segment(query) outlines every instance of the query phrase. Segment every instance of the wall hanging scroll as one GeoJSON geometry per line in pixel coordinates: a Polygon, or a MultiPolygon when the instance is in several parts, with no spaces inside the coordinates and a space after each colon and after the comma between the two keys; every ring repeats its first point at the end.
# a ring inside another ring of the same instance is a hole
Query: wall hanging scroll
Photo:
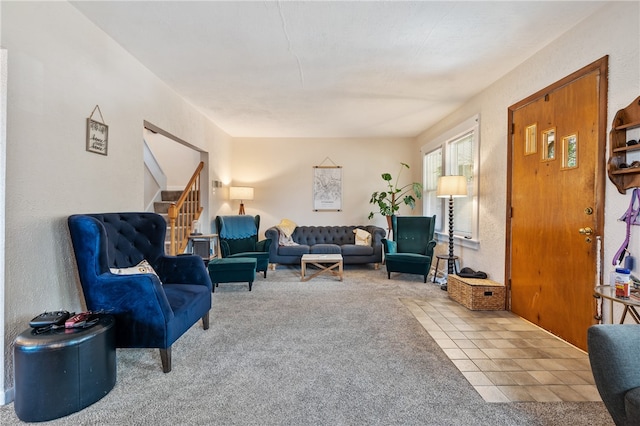
{"type": "Polygon", "coordinates": [[[336,165],[330,158],[326,157],[320,165],[313,167],[314,176],[313,177],[313,211],[342,211],[342,167],[336,165]],[[334,165],[322,165],[327,161],[331,162],[334,165]]]}
{"type": "Polygon", "coordinates": [[[98,105],[97,104],[87,121],[86,148],[87,151],[105,155],[107,155],[108,141],[108,126],[104,123],[104,119],[98,105]],[[97,110],[102,121],[93,120],[93,116],[97,110]]]}

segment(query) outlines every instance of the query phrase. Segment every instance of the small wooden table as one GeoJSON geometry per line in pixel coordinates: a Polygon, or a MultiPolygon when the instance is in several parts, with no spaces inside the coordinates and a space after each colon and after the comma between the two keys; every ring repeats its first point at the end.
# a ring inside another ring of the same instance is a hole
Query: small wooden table
{"type": "Polygon", "coordinates": [[[343,279],[343,259],[341,254],[303,254],[301,261],[301,281],[306,282],[324,272],[330,273],[335,276],[338,276],[341,282],[343,279]],[[309,263],[321,269],[306,277],[306,267],[309,263]],[[337,272],[333,269],[339,268],[337,272]]]}

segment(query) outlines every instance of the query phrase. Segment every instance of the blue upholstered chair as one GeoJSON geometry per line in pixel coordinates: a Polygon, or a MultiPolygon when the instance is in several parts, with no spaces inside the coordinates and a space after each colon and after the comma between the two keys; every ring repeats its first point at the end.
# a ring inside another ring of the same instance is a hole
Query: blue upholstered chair
{"type": "Polygon", "coordinates": [[[215,223],[219,236],[220,245],[222,258],[246,257],[256,259],[256,272],[262,271],[266,279],[269,262],[269,250],[271,243],[271,239],[265,239],[258,242],[258,234],[260,223],[260,216],[240,215],[234,216],[216,216],[215,223]]]}
{"type": "Polygon", "coordinates": [[[588,329],[587,340],[589,357],[592,371],[596,386],[603,401],[616,425],[640,425],[640,369],[638,365],[640,352],[640,325],[632,324],[605,324],[592,326],[588,329]]]}
{"type": "Polygon", "coordinates": [[[160,348],[163,373],[171,371],[171,345],[201,318],[204,330],[209,328],[209,313],[211,306],[212,283],[201,257],[194,255],[168,256],[164,254],[166,228],[166,221],[156,213],[112,213],[72,215],[67,219],[87,309],[94,311],[103,310],[114,315],[116,319],[116,346],[120,348],[160,348]],[[128,275],[120,275],[114,272],[123,273],[122,269],[134,267],[143,260],[147,261],[155,273],[136,273],[128,275]]]}
{"type": "Polygon", "coordinates": [[[436,243],[434,239],[435,216],[392,216],[393,240],[383,239],[383,247],[385,255],[385,262],[389,280],[393,272],[423,275],[425,284],[431,267],[433,253],[436,243]]]}

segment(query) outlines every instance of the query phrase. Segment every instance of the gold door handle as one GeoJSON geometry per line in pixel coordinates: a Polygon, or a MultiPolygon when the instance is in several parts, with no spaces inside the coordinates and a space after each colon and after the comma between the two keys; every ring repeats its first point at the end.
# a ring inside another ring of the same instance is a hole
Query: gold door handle
{"type": "Polygon", "coordinates": [[[593,229],[589,227],[584,227],[586,228],[581,228],[579,229],[579,233],[583,235],[591,235],[594,233],[593,229]]]}

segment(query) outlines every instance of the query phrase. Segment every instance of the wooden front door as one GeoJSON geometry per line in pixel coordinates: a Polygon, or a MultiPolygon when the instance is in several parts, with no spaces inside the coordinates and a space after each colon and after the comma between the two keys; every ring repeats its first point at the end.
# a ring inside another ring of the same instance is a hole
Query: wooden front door
{"type": "Polygon", "coordinates": [[[600,260],[601,234],[603,228],[606,130],[606,81],[607,57],[598,61],[509,108],[509,119],[512,132],[509,149],[507,233],[507,278],[511,311],[586,351],[587,328],[595,322],[595,302],[592,294],[599,272],[597,266],[600,260]]]}

